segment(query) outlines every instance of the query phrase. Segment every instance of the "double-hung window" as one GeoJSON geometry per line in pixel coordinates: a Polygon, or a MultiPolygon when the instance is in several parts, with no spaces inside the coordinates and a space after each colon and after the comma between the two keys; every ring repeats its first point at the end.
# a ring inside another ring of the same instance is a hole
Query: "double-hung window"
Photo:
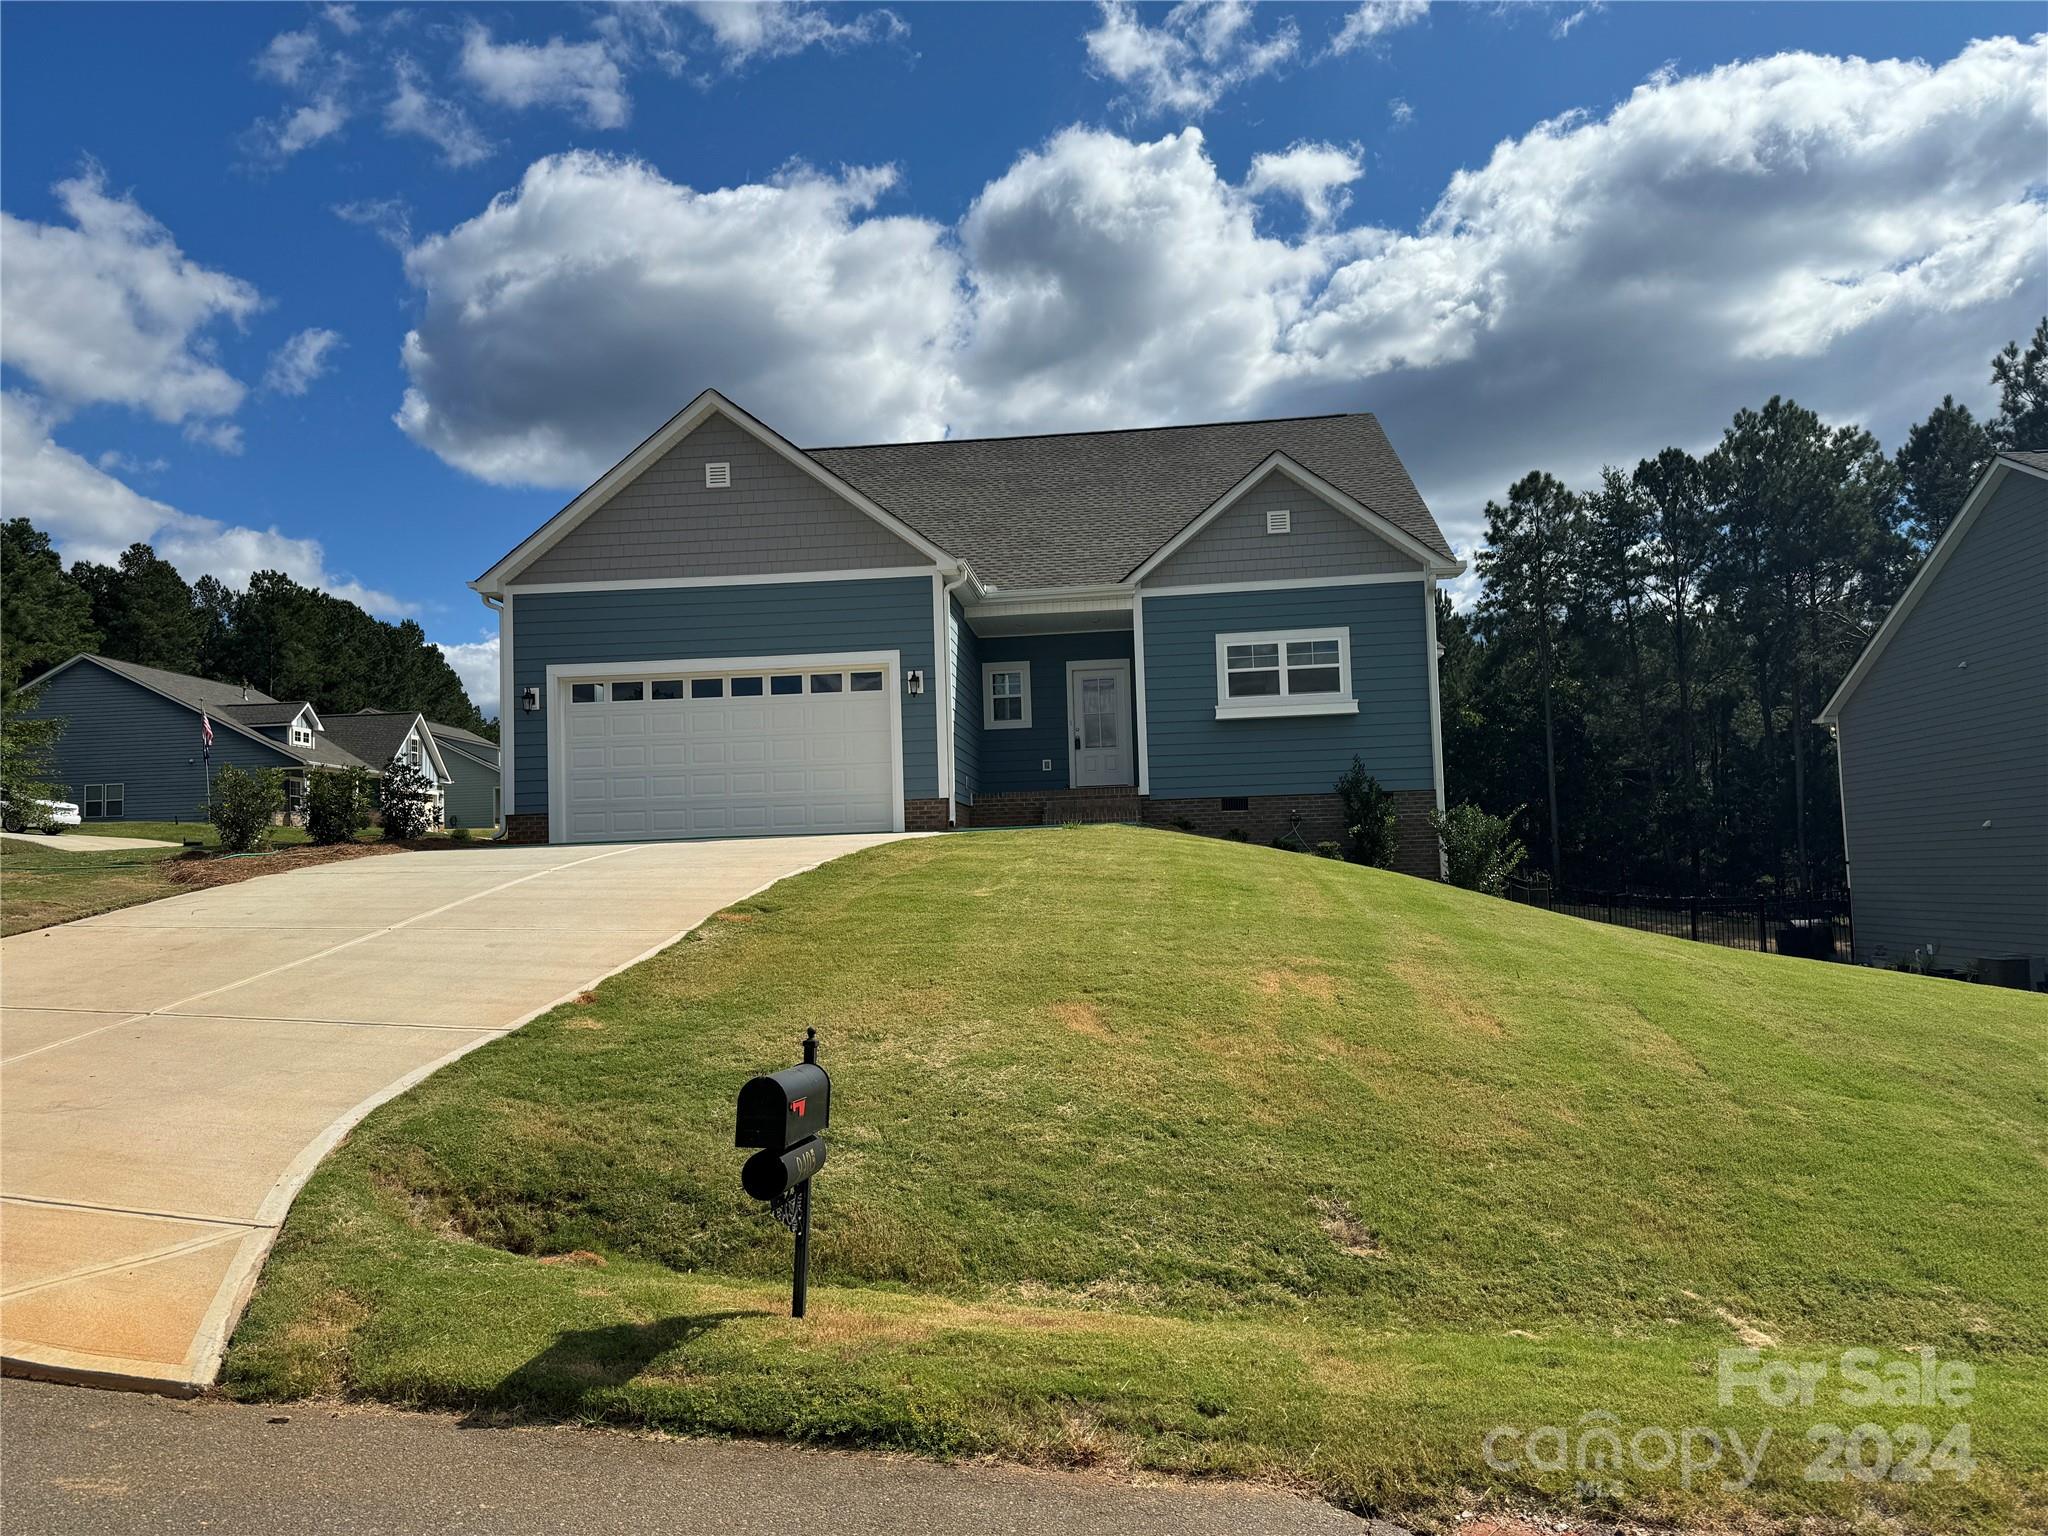
{"type": "Polygon", "coordinates": [[[1357,713],[1357,703],[1351,688],[1348,628],[1225,634],[1216,636],[1217,718],[1316,714],[1357,713]]]}
{"type": "Polygon", "coordinates": [[[1032,722],[1030,679],[1030,664],[1023,661],[985,663],[983,667],[984,696],[983,703],[983,723],[985,730],[1028,729],[1032,722]]]}

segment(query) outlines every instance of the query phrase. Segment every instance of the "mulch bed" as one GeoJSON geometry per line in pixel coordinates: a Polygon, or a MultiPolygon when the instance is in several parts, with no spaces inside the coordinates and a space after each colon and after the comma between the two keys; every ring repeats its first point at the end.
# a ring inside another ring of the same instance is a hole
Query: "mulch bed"
{"type": "Polygon", "coordinates": [[[192,888],[207,888],[235,883],[251,878],[364,857],[410,851],[426,851],[487,846],[479,843],[457,843],[440,839],[408,843],[382,842],[292,846],[257,855],[227,856],[196,849],[163,861],[164,876],[173,883],[192,888]]]}

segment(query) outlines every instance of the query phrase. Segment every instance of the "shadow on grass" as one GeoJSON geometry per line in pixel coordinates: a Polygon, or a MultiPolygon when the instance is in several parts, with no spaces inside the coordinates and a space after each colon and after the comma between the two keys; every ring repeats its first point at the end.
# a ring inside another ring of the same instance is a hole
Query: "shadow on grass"
{"type": "Polygon", "coordinates": [[[524,1418],[569,1419],[605,1416],[612,1405],[606,1401],[612,1392],[630,1382],[659,1357],[706,1334],[734,1318],[769,1315],[758,1308],[672,1317],[645,1324],[628,1323],[560,1333],[547,1349],[507,1376],[463,1419],[463,1427],[491,1427],[524,1418]]]}

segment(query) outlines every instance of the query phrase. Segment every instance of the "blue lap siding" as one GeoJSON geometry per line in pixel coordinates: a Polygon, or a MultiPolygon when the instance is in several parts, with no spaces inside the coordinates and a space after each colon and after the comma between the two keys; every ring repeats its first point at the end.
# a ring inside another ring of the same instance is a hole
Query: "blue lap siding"
{"type": "Polygon", "coordinates": [[[934,587],[929,577],[803,583],[753,583],[730,586],[513,594],[514,700],[529,686],[541,689],[543,713],[518,717],[514,734],[515,811],[523,816],[548,809],[548,666],[891,650],[900,652],[903,669],[922,669],[928,682],[922,695],[902,699],[905,795],[909,800],[937,796],[936,725],[939,695],[934,668],[934,587]]]}
{"type": "MultiPolygon", "coordinates": [[[[1133,656],[1133,634],[1127,630],[1007,637],[982,637],[978,643],[981,666],[1024,660],[1030,662],[1031,726],[1020,729],[981,729],[978,788],[985,794],[1067,788],[1069,784],[1067,669],[1068,662],[1127,659],[1133,656]]],[[[972,682],[978,705],[983,691],[979,668],[972,682]]]]}
{"type": "Polygon", "coordinates": [[[979,639],[969,624],[957,599],[949,599],[955,712],[954,735],[954,797],[962,804],[972,804],[979,787],[980,742],[982,731],[982,703],[979,639]]]}
{"type": "Polygon", "coordinates": [[[1434,784],[1428,677],[1428,641],[1422,581],[1279,589],[1179,596],[1149,593],[1143,599],[1149,795],[1155,798],[1326,793],[1355,754],[1389,790],[1429,790],[1434,784]],[[1360,705],[1358,714],[1218,721],[1215,640],[1217,634],[1340,626],[1349,629],[1353,693],[1360,705]]]}
{"type": "MultiPolygon", "coordinates": [[[[37,718],[63,717],[69,723],[54,747],[52,776],[62,787],[62,797],[83,804],[83,785],[116,783],[124,786],[123,820],[203,820],[204,772],[201,763],[201,715],[87,659],[71,666],[37,689],[30,714],[37,718]]],[[[299,760],[280,748],[272,748],[214,720],[213,769],[231,764],[247,769],[298,767],[299,760]]]]}

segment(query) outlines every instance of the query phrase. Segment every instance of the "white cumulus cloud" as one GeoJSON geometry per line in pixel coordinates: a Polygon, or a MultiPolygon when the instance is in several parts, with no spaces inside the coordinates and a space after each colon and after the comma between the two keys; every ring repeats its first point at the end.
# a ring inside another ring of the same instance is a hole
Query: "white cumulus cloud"
{"type": "Polygon", "coordinates": [[[1132,106],[1147,115],[1201,116],[1232,89],[1274,71],[1296,56],[1299,48],[1299,27],[1287,18],[1263,36],[1256,35],[1250,0],[1184,0],[1165,14],[1158,26],[1149,25],[1130,0],[1102,0],[1097,27],[1083,35],[1093,70],[1127,88],[1132,106]]]}
{"type": "Polygon", "coordinates": [[[468,642],[434,642],[456,673],[469,697],[483,715],[494,718],[499,712],[500,662],[499,639],[496,630],[489,630],[477,640],[468,642]]]}
{"type": "Polygon", "coordinates": [[[53,420],[46,408],[15,391],[0,392],[0,500],[8,517],[27,517],[50,536],[66,559],[111,563],[133,542],[148,542],[189,581],[207,573],[239,588],[259,569],[281,570],[299,582],[349,599],[384,618],[406,617],[416,613],[416,606],[330,570],[318,540],[291,537],[274,528],[256,529],[189,514],[142,494],[51,439],[53,420]]]}
{"type": "Polygon", "coordinates": [[[1349,12],[1338,32],[1332,38],[1328,48],[1331,53],[1340,55],[1373,46],[1386,34],[1414,24],[1425,18],[1430,8],[1429,0],[1367,0],[1349,12]]]}
{"type": "Polygon", "coordinates": [[[466,30],[459,61],[460,74],[486,99],[514,110],[543,106],[571,109],[593,128],[623,128],[631,111],[622,71],[601,41],[570,44],[557,35],[543,44],[495,41],[489,29],[473,21],[466,30]]]}
{"type": "Polygon", "coordinates": [[[212,330],[222,321],[238,328],[265,303],[252,284],[187,258],[169,231],[127,196],[110,193],[99,167],[91,166],[54,189],[70,223],[45,225],[0,212],[0,360],[32,380],[43,393],[64,407],[105,403],[136,407],[169,424],[229,417],[240,407],[246,390],[213,355],[212,330]]]}
{"type": "Polygon", "coordinates": [[[699,192],[632,160],[552,156],[470,220],[411,246],[406,269],[420,296],[400,425],[447,461],[493,481],[577,487],[703,387],[714,383],[802,442],[852,441],[1368,408],[1379,413],[1454,538],[1469,537],[1482,502],[1532,466],[1576,478],[1671,443],[1705,446],[1733,410],[1779,392],[1894,437],[1948,391],[1980,400],[1989,352],[2033,327],[2048,287],[2048,39],[1979,41],[1944,63],[1783,54],[1684,77],[1660,72],[1612,109],[1541,122],[1449,179],[1430,214],[1409,228],[1343,221],[1354,152],[1313,145],[1269,152],[1233,182],[1193,128],[1148,141],[1074,128],[1017,158],[951,227],[883,211],[891,173],[793,171],[777,181],[699,192]],[[1310,219],[1295,235],[1261,229],[1261,200],[1279,192],[1300,200],[1310,219]]]}
{"type": "Polygon", "coordinates": [[[334,350],[345,344],[338,332],[323,328],[308,328],[295,334],[272,355],[264,377],[264,388],[270,392],[292,396],[303,396],[320,377],[331,369],[330,357],[334,350]]]}
{"type": "Polygon", "coordinates": [[[457,103],[434,92],[424,69],[408,55],[400,55],[392,63],[392,94],[385,104],[383,119],[386,130],[393,135],[419,137],[436,146],[445,165],[460,169],[489,157],[493,147],[489,139],[476,128],[463,108],[457,103]]]}
{"type": "Polygon", "coordinates": [[[886,8],[866,11],[845,22],[837,21],[821,6],[790,0],[685,0],[683,9],[704,27],[713,49],[734,69],[758,58],[784,57],[815,47],[838,49],[900,38],[910,30],[900,17],[886,8]]]}

